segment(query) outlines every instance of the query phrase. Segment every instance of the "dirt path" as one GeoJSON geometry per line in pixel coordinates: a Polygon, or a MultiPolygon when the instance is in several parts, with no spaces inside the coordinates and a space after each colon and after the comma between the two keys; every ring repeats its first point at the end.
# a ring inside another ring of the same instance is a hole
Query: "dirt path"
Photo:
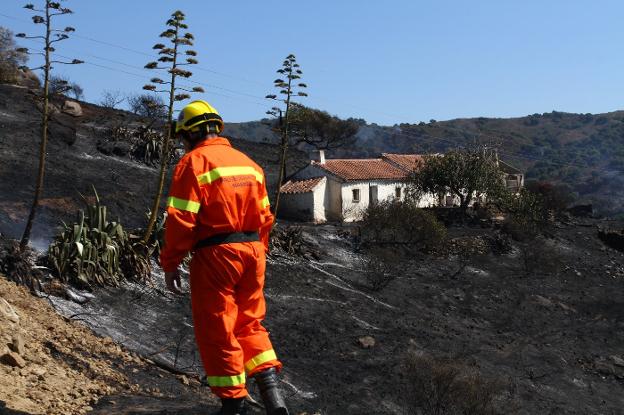
{"type": "Polygon", "coordinates": [[[0,414],[48,414],[52,415],[81,414],[91,411],[102,414],[147,413],[187,414],[204,413],[217,408],[215,398],[196,381],[176,376],[159,369],[143,359],[117,345],[109,338],[98,337],[81,324],[69,321],[57,314],[45,299],[35,298],[25,289],[5,280],[0,275],[0,373],[0,414]]]}

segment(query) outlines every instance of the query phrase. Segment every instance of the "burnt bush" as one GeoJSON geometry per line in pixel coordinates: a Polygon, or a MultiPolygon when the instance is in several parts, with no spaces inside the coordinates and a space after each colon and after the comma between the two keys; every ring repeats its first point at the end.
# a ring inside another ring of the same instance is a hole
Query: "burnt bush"
{"type": "Polygon", "coordinates": [[[308,259],[315,259],[317,260],[321,258],[321,253],[318,244],[305,235],[302,228],[297,226],[283,226],[275,225],[271,231],[269,243],[269,253],[273,253],[278,252],[292,256],[296,256],[308,259]]]}
{"type": "Polygon", "coordinates": [[[139,116],[154,120],[163,120],[167,117],[166,107],[163,98],[156,94],[144,93],[146,94],[131,95],[126,98],[128,102],[131,112],[139,116]]]}
{"type": "Polygon", "coordinates": [[[408,398],[411,408],[425,415],[492,415],[514,413],[507,404],[504,411],[498,408],[497,404],[505,392],[505,385],[501,380],[486,378],[475,369],[460,362],[445,358],[436,358],[420,352],[411,352],[407,357],[404,368],[405,376],[405,394],[408,398]]]}
{"type": "Polygon", "coordinates": [[[564,270],[566,264],[565,259],[557,249],[549,241],[542,238],[538,238],[528,243],[520,244],[521,262],[525,275],[530,276],[539,274],[544,275],[556,275],[560,273],[564,270]]]}
{"type": "Polygon", "coordinates": [[[402,271],[397,264],[400,264],[402,259],[400,253],[391,247],[375,247],[368,250],[365,257],[362,261],[361,267],[363,271],[367,284],[367,288],[373,292],[377,292],[382,290],[399,275],[402,271]]]}
{"type": "Polygon", "coordinates": [[[390,200],[371,205],[365,210],[360,226],[360,237],[363,245],[378,245],[382,246],[395,245],[401,245],[426,250],[431,250],[438,246],[446,238],[446,229],[436,218],[432,213],[419,208],[413,203],[395,200],[390,200]]]}
{"type": "MultiPolygon", "coordinates": [[[[160,131],[144,126],[133,127],[124,125],[117,125],[110,128],[97,143],[97,149],[102,153],[108,155],[116,155],[121,157],[128,156],[134,160],[150,166],[156,166],[160,161],[164,138],[164,134],[160,131]]],[[[177,160],[174,146],[170,146],[170,151],[168,163],[173,165],[177,160]]]]}
{"type": "Polygon", "coordinates": [[[0,273],[6,276],[9,280],[14,282],[19,285],[27,286],[32,291],[37,290],[41,290],[40,278],[41,276],[40,272],[33,268],[33,263],[31,260],[33,253],[28,247],[22,251],[19,246],[19,242],[15,240],[3,239],[0,236],[0,273]]]}

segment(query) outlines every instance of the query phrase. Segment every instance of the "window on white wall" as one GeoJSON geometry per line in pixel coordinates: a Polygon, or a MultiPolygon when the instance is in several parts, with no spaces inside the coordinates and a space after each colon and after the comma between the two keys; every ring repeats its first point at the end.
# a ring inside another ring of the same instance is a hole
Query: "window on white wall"
{"type": "Polygon", "coordinates": [[[356,203],[360,202],[360,189],[352,189],[352,199],[353,203],[356,203]]]}
{"type": "Polygon", "coordinates": [[[399,199],[401,198],[401,194],[402,190],[401,187],[396,187],[395,190],[395,196],[398,200],[399,199]]]}

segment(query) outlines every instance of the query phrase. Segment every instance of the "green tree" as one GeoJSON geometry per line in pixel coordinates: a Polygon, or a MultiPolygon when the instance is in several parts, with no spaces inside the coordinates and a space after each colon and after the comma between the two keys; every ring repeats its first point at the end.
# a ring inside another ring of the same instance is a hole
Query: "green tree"
{"type": "Polygon", "coordinates": [[[504,190],[503,174],[497,164],[495,155],[488,152],[484,149],[469,150],[465,149],[451,150],[443,155],[436,155],[426,156],[422,167],[412,175],[410,185],[410,193],[417,195],[426,193],[441,194],[451,193],[460,199],[460,209],[464,211],[474,199],[483,196],[490,198],[498,197],[504,190]]]}
{"type": "MultiPolygon", "coordinates": [[[[171,44],[169,45],[158,43],[153,48],[161,55],[157,62],[150,62],[144,66],[148,69],[165,69],[169,74],[169,80],[166,81],[157,77],[151,78],[151,84],[147,84],[142,88],[149,91],[168,94],[169,98],[166,108],[168,125],[172,125],[175,102],[191,98],[189,92],[203,93],[205,91],[200,87],[195,87],[191,89],[176,86],[176,77],[190,78],[193,73],[185,69],[186,66],[199,63],[195,58],[198,54],[193,50],[187,48],[193,45],[194,36],[188,30],[188,25],[184,23],[185,17],[184,13],[178,10],[174,12],[166,23],[167,29],[159,35],[171,44]]],[[[165,177],[170,151],[170,143],[173,138],[172,129],[168,128],[167,134],[163,136],[160,171],[158,179],[157,188],[148,223],[143,239],[144,244],[148,242],[158,215],[159,208],[164,186],[165,177]]]]}
{"type": "Polygon", "coordinates": [[[13,37],[13,32],[6,28],[0,26],[0,82],[5,83],[13,83],[18,81],[18,71],[20,66],[24,65],[27,61],[27,54],[17,47],[13,37]]]}
{"type": "Polygon", "coordinates": [[[276,71],[281,77],[274,81],[274,87],[278,89],[278,94],[270,94],[265,97],[268,99],[274,100],[280,103],[273,107],[266,113],[277,118],[278,122],[277,130],[280,135],[280,142],[279,171],[276,192],[273,203],[274,214],[277,216],[282,183],[284,179],[287,159],[287,152],[291,135],[291,109],[295,102],[291,99],[296,96],[301,97],[306,97],[307,93],[302,90],[308,87],[306,84],[298,81],[303,73],[293,54],[289,54],[282,63],[282,67],[276,71]]]}
{"type": "Polygon", "coordinates": [[[40,97],[43,102],[40,151],[39,156],[39,165],[34,198],[26,225],[19,247],[24,250],[29,241],[32,228],[43,187],[45,168],[48,126],[50,115],[49,107],[50,95],[50,81],[53,64],[79,64],[84,62],[77,59],[70,61],[56,60],[51,56],[55,51],[55,44],[69,38],[69,33],[74,32],[74,28],[69,26],[62,29],[54,29],[52,25],[52,19],[58,16],[68,15],[74,13],[69,9],[61,6],[61,1],[55,1],[45,0],[43,8],[39,9],[32,4],[27,4],[23,7],[35,13],[32,19],[34,24],[40,24],[45,26],[44,35],[28,36],[24,33],[16,34],[18,38],[33,39],[42,39],[44,43],[43,52],[30,52],[25,48],[19,48],[17,52],[41,55],[45,58],[43,65],[31,70],[42,70],[44,78],[43,92],[40,97]]]}

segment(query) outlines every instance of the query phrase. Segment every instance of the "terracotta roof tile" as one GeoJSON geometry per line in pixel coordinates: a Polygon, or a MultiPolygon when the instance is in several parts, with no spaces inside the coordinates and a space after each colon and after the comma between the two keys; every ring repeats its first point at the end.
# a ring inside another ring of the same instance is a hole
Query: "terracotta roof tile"
{"type": "Polygon", "coordinates": [[[301,180],[290,180],[281,187],[281,193],[291,194],[300,193],[304,193],[313,191],[316,186],[323,180],[323,177],[318,177],[316,178],[307,179],[301,180]]]}
{"type": "Polygon", "coordinates": [[[382,153],[382,157],[388,160],[403,169],[411,173],[415,170],[421,167],[424,162],[424,159],[422,155],[412,154],[398,154],[382,153]]]}
{"type": "Polygon", "coordinates": [[[317,161],[311,162],[314,166],[329,172],[347,181],[383,179],[398,180],[406,178],[406,172],[387,161],[383,159],[328,159],[322,164],[317,161]]]}

